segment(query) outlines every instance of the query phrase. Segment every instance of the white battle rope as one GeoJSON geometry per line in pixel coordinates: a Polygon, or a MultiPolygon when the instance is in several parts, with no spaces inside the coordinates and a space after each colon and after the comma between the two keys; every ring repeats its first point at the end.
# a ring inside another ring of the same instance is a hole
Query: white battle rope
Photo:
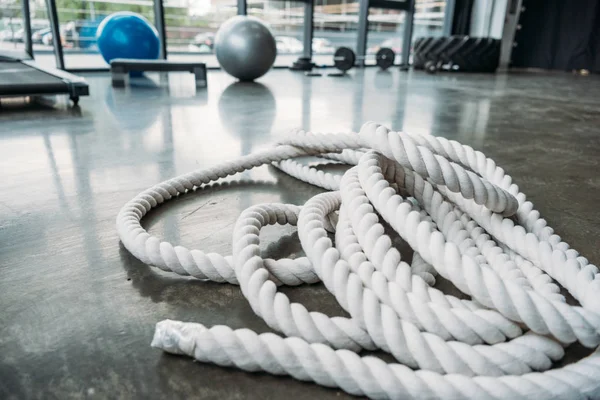
{"type": "Polygon", "coordinates": [[[239,285],[254,312],[283,337],[271,333],[259,334],[249,330],[165,320],[157,324],[152,345],[167,352],[191,356],[197,360],[252,371],[264,371],[376,398],[563,399],[600,398],[600,354],[598,350],[580,361],[551,371],[552,364],[564,355],[563,346],[577,342],[593,349],[600,344],[600,277],[598,269],[559,238],[501,168],[479,151],[447,139],[392,131],[373,123],[366,123],[358,134],[315,134],[298,131],[274,147],[213,167],[173,178],[144,191],[126,204],[117,217],[117,228],[124,246],[143,262],[182,275],[239,285]],[[207,184],[269,162],[294,177],[328,190],[302,205],[260,204],[243,211],[234,229],[232,257],[174,246],[148,234],[139,222],[148,211],[166,201],[207,184]],[[259,236],[262,226],[296,224],[306,258],[274,260],[261,258],[259,236]],[[350,317],[332,317],[310,311],[278,291],[277,286],[312,283],[321,280],[350,317]],[[342,176],[326,173],[295,159],[304,156],[319,156],[326,162],[353,165],[342,176]],[[433,287],[437,274],[451,282],[472,300],[458,299],[433,287]],[[389,364],[376,357],[357,355],[359,351],[381,349],[393,355],[398,362],[389,364]],[[410,264],[403,260],[395,242],[403,241],[415,250],[410,264]],[[582,306],[568,305],[560,292],[562,285],[582,306]]]}

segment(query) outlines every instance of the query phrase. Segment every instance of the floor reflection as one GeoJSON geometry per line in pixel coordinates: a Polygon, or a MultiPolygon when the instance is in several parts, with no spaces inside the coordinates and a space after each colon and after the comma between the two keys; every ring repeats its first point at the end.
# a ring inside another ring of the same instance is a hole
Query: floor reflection
{"type": "Polygon", "coordinates": [[[241,145],[241,154],[248,154],[252,152],[253,143],[263,141],[270,136],[272,127],[277,114],[277,102],[271,90],[263,84],[258,82],[236,82],[229,85],[222,93],[219,98],[218,105],[219,116],[223,125],[229,134],[239,140],[241,145]]]}
{"type": "MultiPolygon", "coordinates": [[[[97,206],[97,194],[108,191],[125,189],[133,183],[140,190],[148,183],[156,183],[192,169],[214,164],[220,160],[252,152],[256,147],[271,142],[273,127],[280,121],[290,121],[290,115],[299,114],[297,126],[308,130],[320,128],[345,119],[348,129],[358,131],[366,120],[382,121],[393,127],[424,133],[434,133],[478,144],[485,139],[494,99],[487,96],[477,96],[456,90],[454,79],[439,78],[443,84],[434,86],[426,81],[415,81],[410,74],[393,71],[356,70],[344,78],[309,78],[296,74],[285,74],[291,80],[288,86],[258,83],[227,82],[225,74],[220,76],[221,83],[213,81],[204,97],[183,99],[169,96],[167,92],[155,89],[151,80],[146,80],[146,85],[125,90],[113,90],[108,79],[89,78],[95,88],[101,87],[101,97],[91,96],[92,103],[82,103],[83,109],[57,110],[58,119],[50,120],[40,132],[19,121],[19,128],[0,138],[5,141],[11,137],[41,134],[45,162],[31,169],[40,168],[52,184],[51,196],[27,199],[32,207],[38,200],[50,209],[55,207],[68,218],[83,218],[90,223],[82,224],[87,248],[93,248],[99,238],[85,235],[99,231],[94,225],[97,211],[103,217],[116,214],[119,203],[97,206]],[[290,103],[285,95],[298,98],[298,103],[290,103]],[[278,98],[285,99],[286,107],[278,107],[278,98]],[[70,124],[65,124],[61,118],[71,118],[70,124]]],[[[178,220],[166,214],[162,234],[176,241],[178,233],[178,220]]],[[[244,174],[245,178],[272,179],[273,171],[263,169],[251,174],[244,174]]],[[[247,194],[237,207],[238,211],[254,203],[256,195],[247,194]]],[[[31,108],[32,117],[40,118],[49,112],[47,108],[31,108]]],[[[7,200],[7,206],[19,209],[25,205],[13,199],[7,200]]],[[[506,81],[493,82],[491,90],[502,91],[506,81]]],[[[17,166],[19,157],[8,141],[11,156],[17,166]]],[[[276,179],[283,188],[289,178],[279,175],[276,179]]],[[[170,84],[183,82],[176,78],[170,84]]],[[[33,126],[44,126],[39,120],[33,126]]],[[[298,188],[293,181],[289,188],[298,188]]],[[[129,196],[119,196],[121,202],[129,196]]],[[[89,262],[99,255],[89,256],[89,262]]],[[[18,120],[18,113],[10,116],[18,120]]],[[[293,198],[282,199],[293,202],[293,198]]]]}

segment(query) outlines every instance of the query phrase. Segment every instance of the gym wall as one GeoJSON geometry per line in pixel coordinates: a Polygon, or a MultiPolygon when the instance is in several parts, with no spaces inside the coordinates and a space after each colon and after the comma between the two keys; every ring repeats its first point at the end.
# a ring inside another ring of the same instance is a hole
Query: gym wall
{"type": "Polygon", "coordinates": [[[558,70],[575,70],[586,69],[591,71],[600,72],[600,0],[578,0],[574,1],[556,0],[523,0],[524,11],[521,12],[519,21],[520,29],[516,31],[515,41],[516,45],[512,53],[512,67],[549,69],[558,70]]]}

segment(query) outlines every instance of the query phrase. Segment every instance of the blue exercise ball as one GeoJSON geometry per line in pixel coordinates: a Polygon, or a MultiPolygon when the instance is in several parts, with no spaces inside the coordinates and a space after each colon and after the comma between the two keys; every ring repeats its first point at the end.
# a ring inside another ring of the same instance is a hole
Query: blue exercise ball
{"type": "Polygon", "coordinates": [[[97,47],[106,62],[110,64],[111,60],[118,58],[143,59],[158,59],[160,50],[160,40],[157,31],[147,19],[140,15],[135,13],[123,11],[114,13],[104,19],[98,27],[96,34],[97,47]]]}
{"type": "Polygon", "coordinates": [[[248,16],[235,16],[223,23],[216,34],[214,47],[217,59],[222,68],[228,73],[242,81],[251,81],[264,75],[272,66],[277,55],[276,42],[269,28],[257,18],[248,16]]]}

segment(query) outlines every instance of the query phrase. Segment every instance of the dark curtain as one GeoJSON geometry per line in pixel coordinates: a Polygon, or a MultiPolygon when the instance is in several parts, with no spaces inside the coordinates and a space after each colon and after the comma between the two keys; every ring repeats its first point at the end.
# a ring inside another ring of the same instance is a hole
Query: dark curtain
{"type": "Polygon", "coordinates": [[[516,46],[513,50],[511,66],[518,67],[563,70],[586,69],[600,73],[600,0],[522,0],[525,10],[521,12],[519,23],[521,29],[517,30],[515,37],[516,46]]]}
{"type": "Polygon", "coordinates": [[[455,6],[452,24],[452,35],[469,35],[471,22],[471,17],[474,0],[455,0],[455,6]]]}

